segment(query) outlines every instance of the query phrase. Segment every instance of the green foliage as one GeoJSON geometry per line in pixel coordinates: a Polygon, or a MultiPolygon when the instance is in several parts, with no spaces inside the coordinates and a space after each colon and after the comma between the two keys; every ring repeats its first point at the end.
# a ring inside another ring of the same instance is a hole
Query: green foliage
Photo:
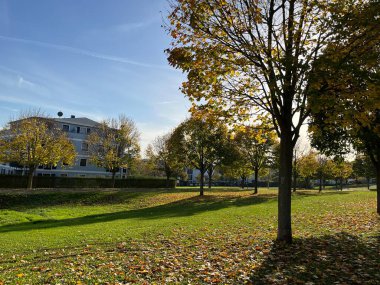
{"type": "Polygon", "coordinates": [[[353,172],[356,178],[362,177],[366,178],[368,180],[371,178],[376,177],[376,170],[371,160],[368,156],[369,155],[358,154],[355,159],[353,163],[353,172]]]}
{"type": "Polygon", "coordinates": [[[350,151],[350,143],[358,149],[367,152],[374,162],[378,161],[378,157],[380,141],[380,119],[379,115],[380,105],[379,95],[380,89],[380,75],[379,71],[380,51],[380,34],[378,30],[380,23],[380,3],[376,1],[366,1],[351,4],[347,1],[338,2],[333,15],[334,25],[332,30],[334,36],[332,41],[325,50],[323,55],[315,64],[311,87],[309,104],[312,111],[311,124],[312,144],[317,148],[328,155],[341,155],[350,151]],[[342,13],[341,5],[347,5],[342,13]]]}

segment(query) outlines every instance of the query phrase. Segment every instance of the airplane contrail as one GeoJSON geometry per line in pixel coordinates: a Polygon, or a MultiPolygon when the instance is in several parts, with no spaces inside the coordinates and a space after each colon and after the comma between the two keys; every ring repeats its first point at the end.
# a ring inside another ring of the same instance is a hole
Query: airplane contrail
{"type": "Polygon", "coordinates": [[[38,46],[46,48],[50,48],[59,50],[73,53],[92,57],[105,60],[112,61],[120,63],[133,65],[142,67],[151,68],[166,69],[173,70],[168,66],[156,65],[130,60],[126,58],[118,57],[99,53],[88,50],[81,49],[64,45],[53,44],[51,43],[32,40],[19,38],[9,37],[0,35],[0,40],[3,40],[27,44],[38,46]]]}

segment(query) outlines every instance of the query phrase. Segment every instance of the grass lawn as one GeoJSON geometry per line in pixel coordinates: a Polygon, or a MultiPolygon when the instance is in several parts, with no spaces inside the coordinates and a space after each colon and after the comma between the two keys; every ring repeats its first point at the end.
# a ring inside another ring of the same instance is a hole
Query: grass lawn
{"type": "Polygon", "coordinates": [[[216,188],[199,197],[197,188],[179,188],[175,190],[156,189],[152,190],[133,189],[123,190],[44,190],[28,192],[23,190],[0,190],[0,284],[210,284],[377,284],[380,279],[380,254],[378,225],[379,219],[376,213],[376,192],[357,189],[353,191],[325,191],[320,194],[315,191],[300,191],[293,194],[292,204],[294,243],[290,246],[272,242],[276,236],[277,208],[276,189],[259,189],[259,195],[252,195],[251,190],[241,190],[237,188],[216,188]]]}

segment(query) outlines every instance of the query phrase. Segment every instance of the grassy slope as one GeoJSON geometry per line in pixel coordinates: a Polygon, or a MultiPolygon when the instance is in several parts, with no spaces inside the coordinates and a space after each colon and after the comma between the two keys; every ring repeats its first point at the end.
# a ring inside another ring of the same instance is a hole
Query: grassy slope
{"type": "Polygon", "coordinates": [[[260,195],[254,197],[250,191],[217,188],[200,199],[196,189],[158,190],[136,190],[91,192],[87,191],[42,191],[29,194],[22,192],[0,193],[0,252],[2,259],[0,266],[0,282],[37,283],[103,283],[108,281],[112,284],[119,282],[158,283],[248,283],[254,280],[256,284],[279,283],[277,284],[311,281],[322,284],[342,279],[342,282],[375,284],[370,281],[376,279],[376,266],[379,262],[378,245],[375,239],[378,219],[375,213],[375,193],[366,191],[342,192],[328,191],[319,195],[314,192],[300,192],[293,196],[293,222],[296,241],[290,249],[273,243],[276,231],[276,190],[260,190],[260,195]],[[294,266],[290,267],[283,266],[290,261],[294,266]]]}

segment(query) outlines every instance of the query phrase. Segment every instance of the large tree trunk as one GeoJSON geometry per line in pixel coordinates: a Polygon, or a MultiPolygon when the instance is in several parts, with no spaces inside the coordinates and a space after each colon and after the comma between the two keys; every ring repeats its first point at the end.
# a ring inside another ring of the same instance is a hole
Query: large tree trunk
{"type": "Polygon", "coordinates": [[[281,135],[280,148],[280,170],[279,168],[280,180],[278,198],[278,227],[277,240],[284,241],[288,243],[292,242],[291,215],[291,197],[292,175],[293,149],[292,136],[290,124],[286,130],[282,129],[281,135]]]}
{"type": "Polygon", "coordinates": [[[293,177],[293,192],[296,192],[297,184],[297,161],[296,156],[295,154],[294,162],[293,177]]]}
{"type": "Polygon", "coordinates": [[[29,167],[28,177],[27,182],[27,189],[30,190],[32,189],[33,185],[33,179],[34,173],[36,169],[36,167],[29,167]]]}
{"type": "Polygon", "coordinates": [[[323,179],[323,175],[324,174],[320,173],[319,180],[319,192],[323,191],[322,190],[323,179]]]}
{"type": "Polygon", "coordinates": [[[254,173],[254,180],[255,178],[254,187],[254,194],[257,194],[258,192],[258,175],[259,169],[256,167],[255,166],[254,173]]]}

